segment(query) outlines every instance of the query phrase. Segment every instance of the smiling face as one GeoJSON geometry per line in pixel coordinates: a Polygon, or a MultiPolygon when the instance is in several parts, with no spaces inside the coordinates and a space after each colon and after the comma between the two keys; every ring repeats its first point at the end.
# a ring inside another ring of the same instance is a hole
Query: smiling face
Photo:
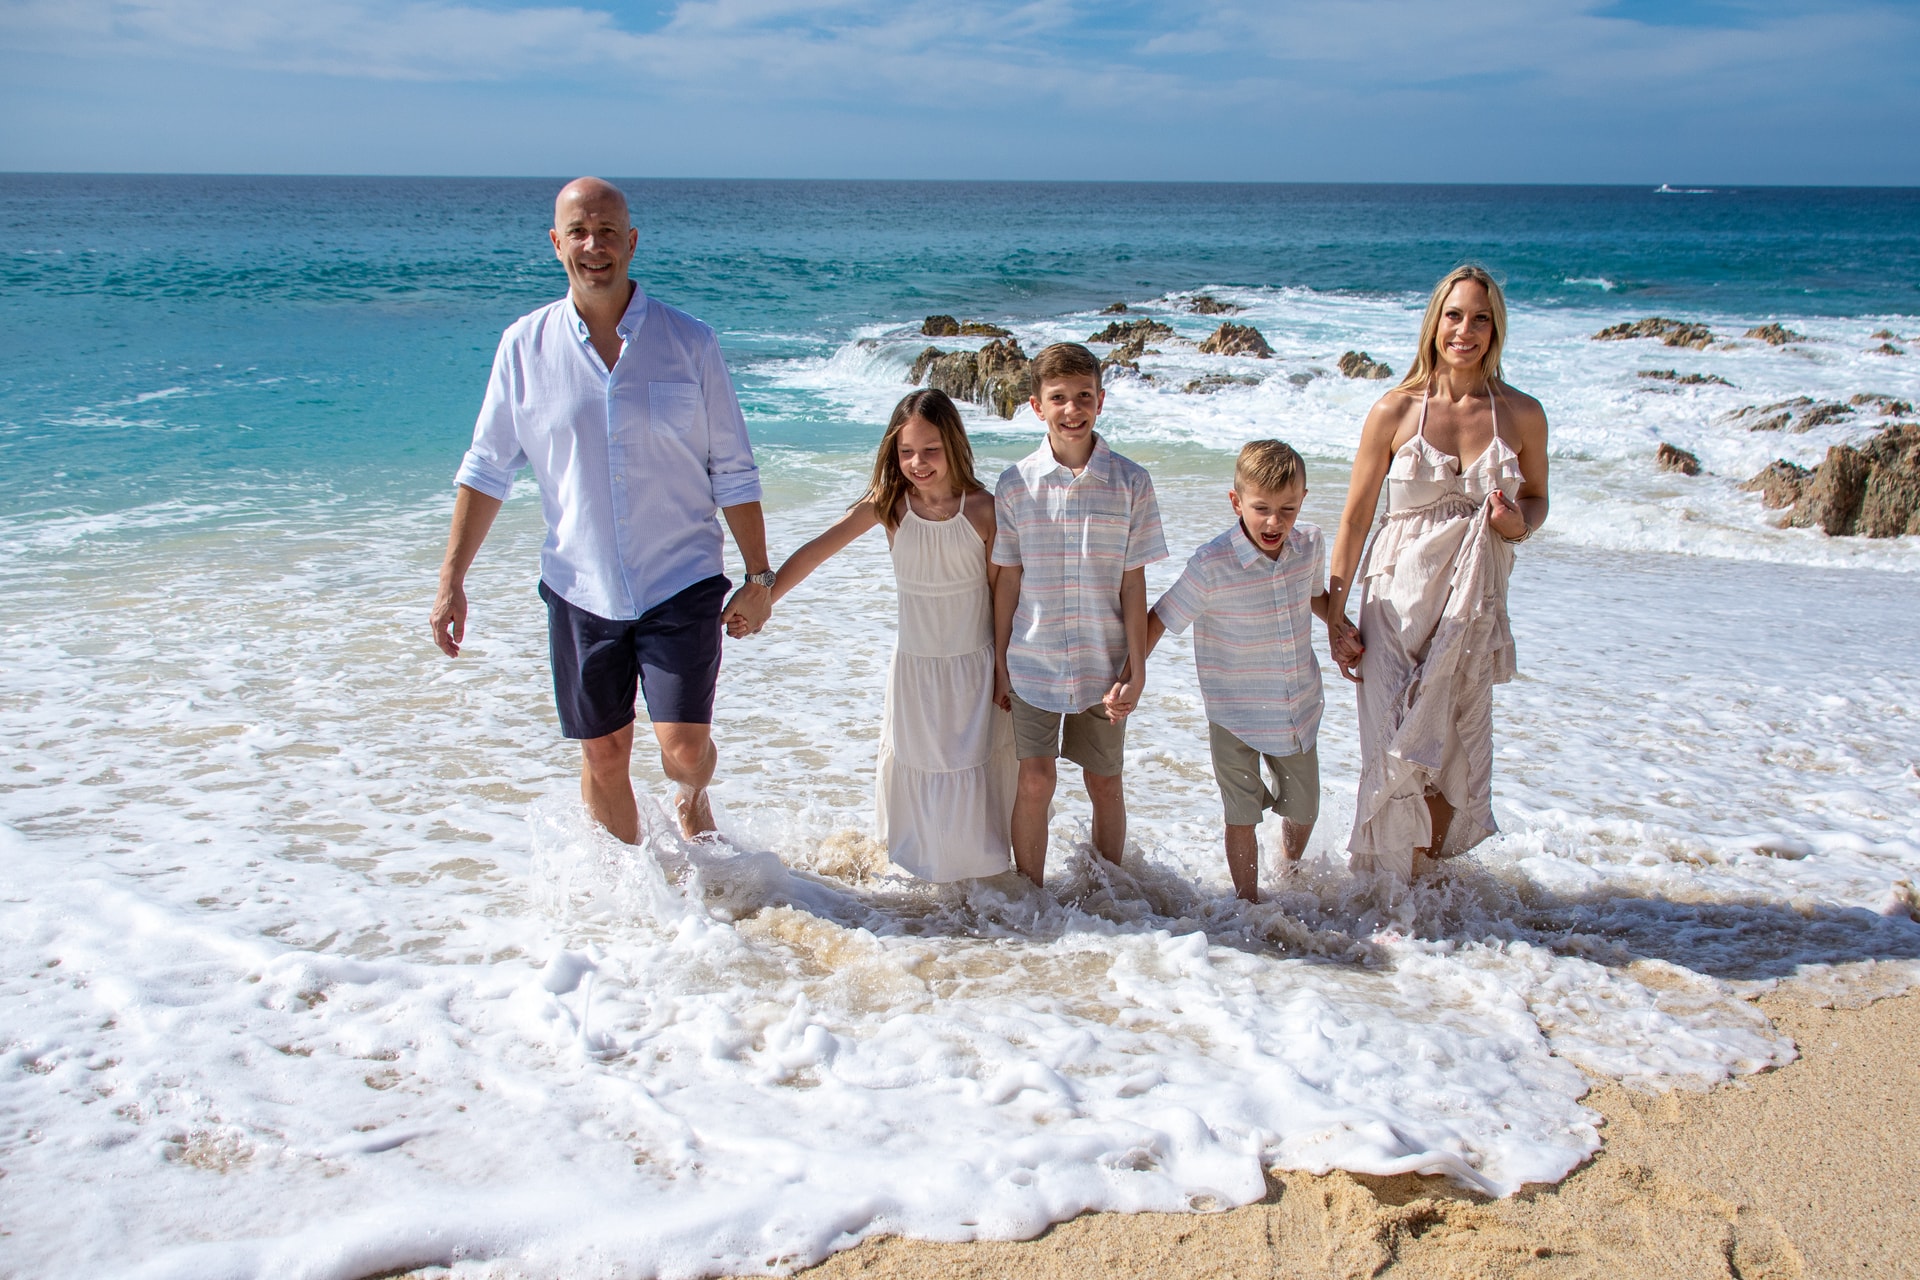
{"type": "Polygon", "coordinates": [[[1480,372],[1494,338],[1494,310],[1485,288],[1478,280],[1464,279],[1454,284],[1444,300],[1435,338],[1437,364],[1457,374],[1476,374],[1480,372]]]}
{"type": "Polygon", "coordinates": [[[616,302],[624,307],[628,296],[628,270],[637,245],[637,233],[631,225],[626,200],[615,187],[595,179],[581,179],[564,187],[556,201],[554,225],[549,234],[557,256],[565,268],[577,304],[590,307],[616,302]]]}
{"type": "Polygon", "coordinates": [[[1280,490],[1270,490],[1246,483],[1230,492],[1230,501],[1250,541],[1269,559],[1277,558],[1300,514],[1307,491],[1303,478],[1280,490]]]}
{"type": "Polygon", "coordinates": [[[932,498],[950,497],[956,491],[943,438],[939,430],[923,418],[913,415],[901,425],[897,438],[895,457],[902,473],[917,493],[932,498]]]}
{"type": "Polygon", "coordinates": [[[1065,375],[1046,379],[1034,392],[1031,405],[1046,424],[1050,441],[1057,456],[1064,452],[1076,454],[1087,449],[1104,401],[1104,394],[1097,375],[1065,375]]]}

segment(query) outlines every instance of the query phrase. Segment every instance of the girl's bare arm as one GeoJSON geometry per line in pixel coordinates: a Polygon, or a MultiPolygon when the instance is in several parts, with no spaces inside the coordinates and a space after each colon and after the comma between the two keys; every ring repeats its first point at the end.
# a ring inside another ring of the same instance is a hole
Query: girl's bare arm
{"type": "Polygon", "coordinates": [[[832,526],[794,551],[777,570],[773,599],[777,602],[821,565],[860,536],[881,523],[871,501],[863,501],[852,508],[832,526]]]}

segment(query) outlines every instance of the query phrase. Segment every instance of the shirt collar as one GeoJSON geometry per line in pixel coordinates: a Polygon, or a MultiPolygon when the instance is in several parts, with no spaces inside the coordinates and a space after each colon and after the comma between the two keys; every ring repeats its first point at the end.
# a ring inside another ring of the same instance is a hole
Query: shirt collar
{"type": "Polygon", "coordinates": [[[1277,571],[1299,547],[1299,525],[1294,526],[1285,539],[1278,555],[1270,561],[1245,532],[1243,521],[1237,520],[1229,533],[1229,544],[1241,568],[1250,569],[1259,564],[1264,564],[1277,571]]]}
{"type": "MultiPolygon", "coordinates": [[[[650,300],[644,289],[635,282],[632,296],[616,327],[617,334],[625,341],[630,342],[645,322],[650,300]]],[[[587,341],[590,335],[587,324],[579,314],[570,295],[565,299],[569,316],[577,336],[581,341],[587,341]]]]}
{"type": "MultiPolygon", "coordinates": [[[[1036,481],[1056,471],[1071,471],[1055,458],[1049,439],[1043,436],[1038,448],[1017,465],[1030,481],[1036,481]]],[[[1108,479],[1113,469],[1112,452],[1104,439],[1096,431],[1094,449],[1082,474],[1104,482],[1108,479]]]]}

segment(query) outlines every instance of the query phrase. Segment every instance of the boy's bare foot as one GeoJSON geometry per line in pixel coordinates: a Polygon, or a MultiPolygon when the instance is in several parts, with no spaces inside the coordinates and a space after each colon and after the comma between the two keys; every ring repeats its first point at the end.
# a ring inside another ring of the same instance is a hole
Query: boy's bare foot
{"type": "Polygon", "coordinates": [[[706,788],[697,789],[681,785],[676,788],[674,807],[683,835],[690,839],[713,831],[715,827],[706,788]]]}

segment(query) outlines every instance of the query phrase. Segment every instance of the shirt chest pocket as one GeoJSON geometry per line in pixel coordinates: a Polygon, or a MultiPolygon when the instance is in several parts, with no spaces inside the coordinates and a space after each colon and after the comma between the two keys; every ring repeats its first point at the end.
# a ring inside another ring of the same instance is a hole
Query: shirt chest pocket
{"type": "Polygon", "coordinates": [[[695,383],[654,381],[648,383],[648,401],[649,419],[654,430],[679,438],[693,436],[702,419],[702,405],[699,386],[695,383]]]}

